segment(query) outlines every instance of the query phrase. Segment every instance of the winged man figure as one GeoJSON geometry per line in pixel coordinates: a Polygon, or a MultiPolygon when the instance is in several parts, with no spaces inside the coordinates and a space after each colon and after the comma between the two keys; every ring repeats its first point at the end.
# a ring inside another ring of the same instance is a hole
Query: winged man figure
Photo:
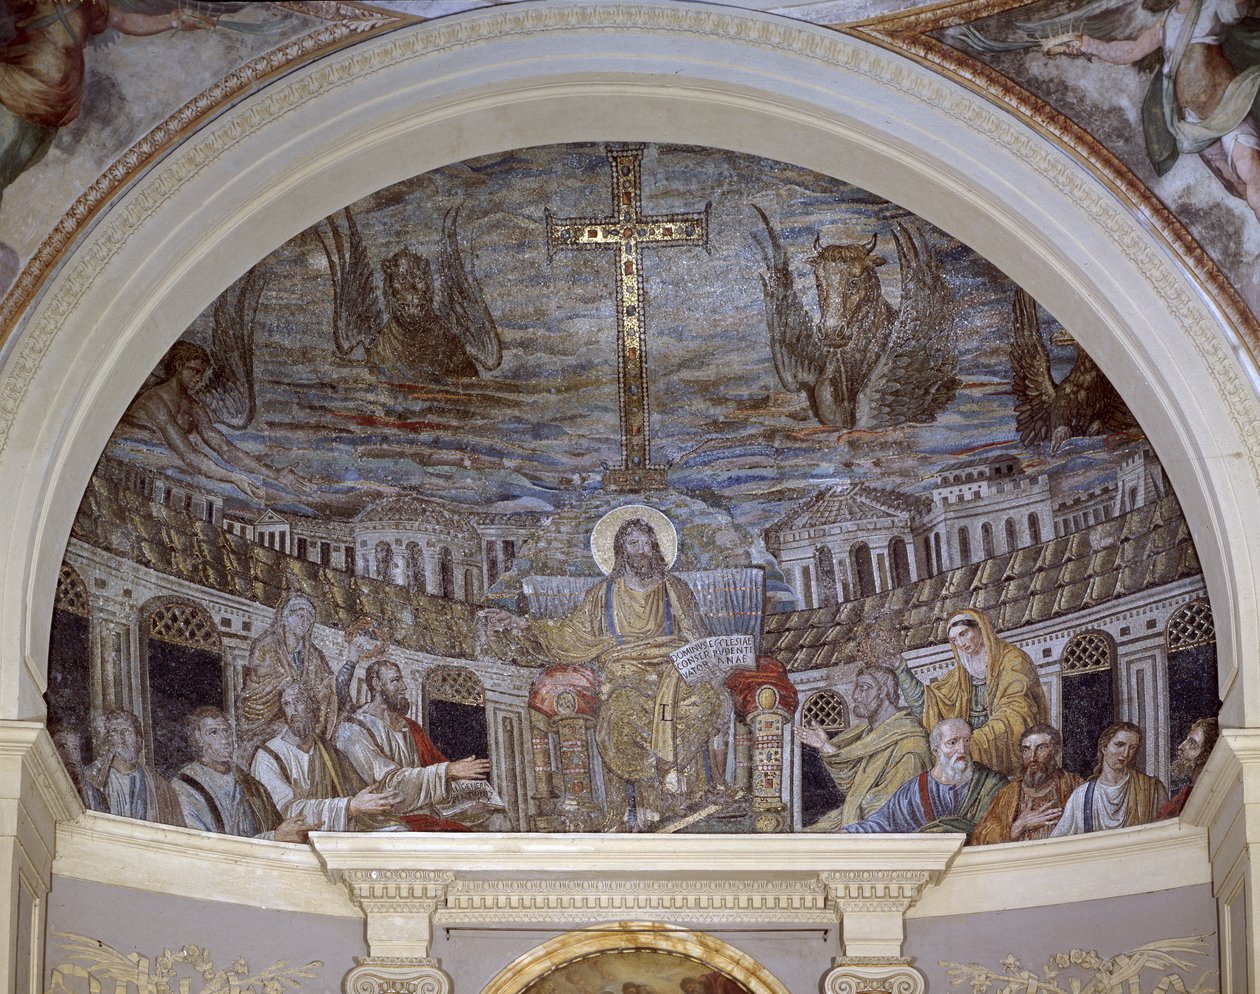
{"type": "Polygon", "coordinates": [[[266,279],[257,265],[215,301],[211,348],[181,339],[174,344],[155,373],[137,395],[124,415],[124,424],[157,433],[186,468],[205,477],[231,484],[259,502],[277,487],[290,493],[307,494],[314,488],[291,468],[277,469],[238,447],[217,426],[240,430],[250,427],[256,412],[254,376],[254,327],[266,279]]]}
{"type": "Polygon", "coordinates": [[[778,378],[785,389],[802,391],[819,423],[843,429],[889,429],[903,424],[932,422],[954,398],[958,387],[955,329],[956,307],[932,248],[919,228],[898,224],[892,231],[900,268],[901,298],[896,308],[884,298],[876,268],[889,261],[875,252],[877,235],[865,243],[822,245],[818,235],[808,264],[813,268],[820,316],[816,323],[800,298],[782,242],[763,210],[753,205],[765,225],[769,246],[758,240],[767,268],[761,279],[771,350],[778,378]]]}
{"type": "MultiPolygon", "coordinates": [[[[1139,431],[1137,422],[1114,387],[1089,355],[1078,347],[1076,361],[1065,378],[1057,384],[1052,375],[1049,353],[1041,333],[1036,303],[1026,291],[1017,288],[1014,296],[1011,356],[1017,432],[1025,446],[1040,446],[1048,440],[1052,456],[1070,439],[1113,433],[1133,435],[1139,431]]],[[[1065,335],[1063,344],[1074,342],[1065,335]]]]}
{"type": "Polygon", "coordinates": [[[368,360],[391,375],[399,375],[411,382],[425,382],[436,378],[479,377],[481,370],[496,370],[502,361],[501,339],[473,266],[464,264],[457,238],[458,207],[446,213],[443,225],[443,241],[437,266],[440,283],[436,288],[430,260],[405,247],[393,253],[382,263],[383,301],[377,291],[375,275],[354,215],[348,207],[340,211],[345,229],[333,215],[315,229],[327,258],[333,286],[335,347],[340,355],[349,356],[361,345],[368,360]]]}

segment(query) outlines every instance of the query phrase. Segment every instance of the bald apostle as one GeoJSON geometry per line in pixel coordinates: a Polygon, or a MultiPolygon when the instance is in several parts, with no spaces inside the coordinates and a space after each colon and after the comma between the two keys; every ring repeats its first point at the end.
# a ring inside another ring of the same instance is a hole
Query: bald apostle
{"type": "Polygon", "coordinates": [[[971,726],[961,718],[945,718],[933,728],[929,742],[935,761],[934,767],[902,785],[882,808],[864,820],[845,826],[842,831],[856,833],[971,832],[983,817],[995,795],[1007,782],[1004,776],[971,759],[968,752],[972,737],[971,726]]]}
{"type": "Polygon", "coordinates": [[[868,663],[858,670],[852,694],[852,713],[863,722],[831,739],[818,724],[802,728],[799,733],[802,743],[818,750],[822,760],[844,798],[843,805],[808,827],[807,831],[836,832],[846,825],[861,821],[878,811],[901,785],[929,769],[932,764],[928,736],[921,723],[908,710],[897,708],[898,685],[896,672],[890,667],[868,663]]]}
{"type": "Polygon", "coordinates": [[[997,636],[984,613],[969,608],[952,615],[946,630],[956,664],[947,675],[923,685],[899,657],[898,676],[903,696],[913,712],[922,716],[925,727],[931,728],[944,718],[960,718],[969,723],[975,732],[970,749],[973,759],[1011,778],[1021,773],[1019,738],[1031,725],[1049,722],[1048,706],[1035,669],[1026,653],[997,636]]]}

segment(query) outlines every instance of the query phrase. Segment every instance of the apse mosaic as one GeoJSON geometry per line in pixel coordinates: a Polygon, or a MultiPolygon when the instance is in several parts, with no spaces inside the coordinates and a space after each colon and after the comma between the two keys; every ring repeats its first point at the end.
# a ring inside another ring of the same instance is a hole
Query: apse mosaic
{"type": "Polygon", "coordinates": [[[1056,320],[988,261],[903,209],[850,185],[788,164],[701,147],[607,143],[528,148],[458,163],[389,187],[333,213],[242,272],[155,363],[107,445],[77,514],[59,581],[50,650],[48,708],[55,741],[89,809],[214,832],[300,843],[309,831],[756,832],[962,831],[976,844],[1028,841],[1175,818],[1216,738],[1215,640],[1210,606],[1188,527],[1156,455],[1119,391],[1056,320]]]}

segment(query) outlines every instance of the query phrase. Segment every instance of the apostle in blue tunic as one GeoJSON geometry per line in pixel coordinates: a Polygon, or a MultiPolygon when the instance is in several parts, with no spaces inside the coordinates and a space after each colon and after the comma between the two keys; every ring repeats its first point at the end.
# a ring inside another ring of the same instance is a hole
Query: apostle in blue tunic
{"type": "Polygon", "coordinates": [[[935,763],[932,769],[903,784],[878,811],[861,821],[845,826],[843,831],[853,833],[971,832],[987,810],[995,795],[1007,782],[1007,777],[971,760],[969,753],[972,730],[967,722],[958,718],[947,718],[937,723],[931,731],[929,742],[935,763]]]}

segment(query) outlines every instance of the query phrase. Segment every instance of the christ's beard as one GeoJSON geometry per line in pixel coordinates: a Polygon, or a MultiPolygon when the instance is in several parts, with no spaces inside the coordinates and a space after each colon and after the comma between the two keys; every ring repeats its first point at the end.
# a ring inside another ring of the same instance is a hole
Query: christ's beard
{"type": "Polygon", "coordinates": [[[973,772],[972,763],[969,757],[963,756],[952,758],[941,756],[938,760],[936,769],[932,775],[941,783],[950,786],[958,786],[969,782],[973,772]]]}
{"type": "Polygon", "coordinates": [[[1054,764],[1042,764],[1034,760],[1024,765],[1023,770],[1023,784],[1030,789],[1036,789],[1048,783],[1058,772],[1058,766],[1054,764]]]}
{"type": "Polygon", "coordinates": [[[650,553],[626,553],[626,564],[629,571],[638,581],[660,580],[664,575],[663,564],[659,558],[650,553]]]}

